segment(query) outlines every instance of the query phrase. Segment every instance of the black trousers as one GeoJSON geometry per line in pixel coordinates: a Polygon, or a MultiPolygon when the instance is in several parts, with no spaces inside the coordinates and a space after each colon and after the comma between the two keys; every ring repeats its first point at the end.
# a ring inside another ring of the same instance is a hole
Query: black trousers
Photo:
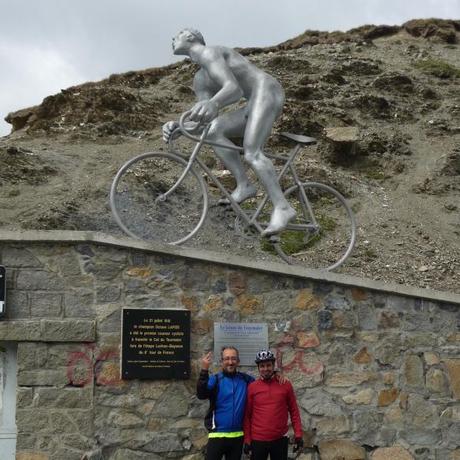
{"type": "Polygon", "coordinates": [[[252,441],[251,446],[251,460],[267,460],[270,454],[270,460],[287,460],[288,452],[288,437],[283,437],[273,441],[252,441]]]}
{"type": "Polygon", "coordinates": [[[223,458],[226,460],[240,460],[242,455],[243,441],[244,439],[242,435],[238,437],[232,438],[221,437],[223,438],[209,438],[206,453],[206,460],[220,460],[223,458]]]}

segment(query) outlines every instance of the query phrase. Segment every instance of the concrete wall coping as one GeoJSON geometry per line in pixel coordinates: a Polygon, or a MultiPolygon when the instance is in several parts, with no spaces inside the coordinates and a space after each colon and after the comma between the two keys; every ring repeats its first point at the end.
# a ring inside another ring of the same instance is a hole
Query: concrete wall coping
{"type": "Polygon", "coordinates": [[[89,320],[70,318],[72,319],[62,319],[58,320],[50,319],[33,319],[0,321],[0,340],[19,342],[25,341],[60,342],[94,342],[96,339],[96,322],[93,320],[89,320]]]}
{"type": "Polygon", "coordinates": [[[233,267],[296,277],[337,284],[345,286],[361,288],[393,294],[455,304],[460,305],[460,295],[452,292],[438,291],[393,283],[387,283],[348,275],[329,272],[323,270],[309,269],[280,262],[253,260],[230,254],[224,254],[202,249],[197,249],[157,243],[150,243],[126,237],[113,236],[98,232],[57,230],[43,231],[12,231],[0,230],[0,243],[58,243],[62,244],[81,243],[90,243],[144,251],[200,261],[215,263],[233,267]]]}

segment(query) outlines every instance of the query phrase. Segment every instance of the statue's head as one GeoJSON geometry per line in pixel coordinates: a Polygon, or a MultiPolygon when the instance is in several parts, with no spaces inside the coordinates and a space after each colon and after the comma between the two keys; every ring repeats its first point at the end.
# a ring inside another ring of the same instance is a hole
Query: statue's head
{"type": "Polygon", "coordinates": [[[175,55],[187,54],[188,50],[193,43],[199,43],[205,46],[205,42],[202,34],[198,30],[191,28],[187,28],[182,30],[173,38],[172,45],[173,51],[175,55]]]}

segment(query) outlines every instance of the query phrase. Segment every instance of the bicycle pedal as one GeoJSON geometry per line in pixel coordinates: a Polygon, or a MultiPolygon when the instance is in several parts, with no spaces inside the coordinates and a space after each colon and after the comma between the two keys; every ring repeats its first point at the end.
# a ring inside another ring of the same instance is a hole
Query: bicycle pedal
{"type": "Polygon", "coordinates": [[[275,234],[276,235],[272,235],[269,237],[269,241],[273,244],[279,243],[280,241],[280,236],[275,234]]]}

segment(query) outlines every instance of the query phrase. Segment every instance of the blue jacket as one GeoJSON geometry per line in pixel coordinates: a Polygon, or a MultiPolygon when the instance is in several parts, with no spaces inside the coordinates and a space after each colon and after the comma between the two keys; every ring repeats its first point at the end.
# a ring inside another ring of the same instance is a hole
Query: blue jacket
{"type": "Polygon", "coordinates": [[[210,399],[210,407],[205,418],[205,425],[209,431],[218,432],[232,432],[243,431],[243,422],[247,391],[248,384],[254,381],[254,377],[244,373],[238,372],[233,374],[222,372],[209,376],[208,371],[201,370],[197,385],[197,397],[200,399],[210,399]]]}

